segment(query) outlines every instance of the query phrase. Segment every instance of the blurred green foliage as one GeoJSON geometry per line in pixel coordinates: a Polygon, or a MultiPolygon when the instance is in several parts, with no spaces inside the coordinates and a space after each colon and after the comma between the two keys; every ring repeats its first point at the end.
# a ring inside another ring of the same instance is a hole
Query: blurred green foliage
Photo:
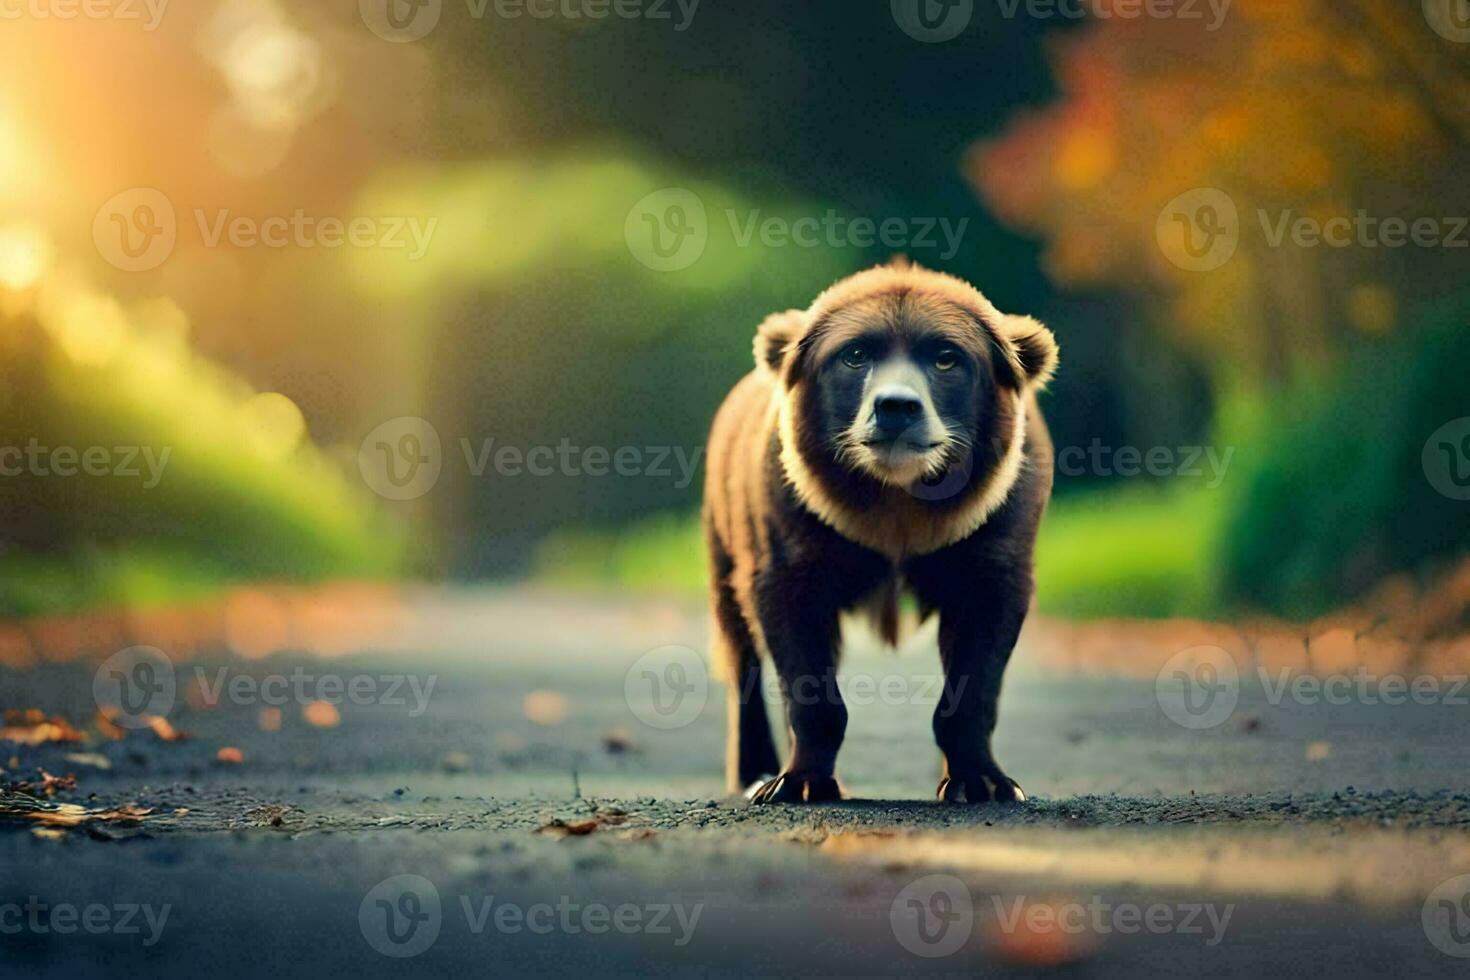
{"type": "Polygon", "coordinates": [[[185,341],[181,313],[166,303],[128,309],[75,283],[59,282],[42,293],[35,313],[0,318],[0,445],[7,447],[0,487],[0,510],[7,518],[0,550],[0,615],[25,615],[101,605],[144,605],[201,595],[237,580],[303,581],[340,576],[387,576],[403,569],[404,543],[400,532],[381,518],[364,488],[348,482],[341,467],[310,444],[299,410],[283,396],[260,393],[193,352],[185,341]],[[90,450],[108,462],[87,473],[74,458],[90,450]]]}
{"type": "MultiPolygon", "coordinates": [[[[1037,550],[1038,608],[1045,613],[1077,617],[1120,615],[1159,617],[1207,614],[1215,608],[1212,546],[1223,509],[1219,490],[1140,487],[1125,492],[1078,494],[1056,499],[1047,512],[1037,550]]],[[[700,524],[694,518],[661,516],[618,530],[596,531],[563,530],[549,537],[538,548],[534,568],[538,578],[551,584],[588,589],[609,589],[694,597],[706,588],[705,552],[700,524]]]]}
{"type": "Polygon", "coordinates": [[[1245,469],[1221,538],[1220,560],[1223,597],[1229,602],[1301,617],[1318,614],[1361,594],[1393,572],[1428,573],[1463,554],[1470,537],[1470,506],[1437,491],[1425,472],[1426,441],[1439,427],[1470,414],[1466,369],[1470,362],[1470,293],[1420,310],[1412,329],[1362,346],[1341,368],[1304,381],[1259,426],[1252,453],[1242,454],[1245,469]]]}

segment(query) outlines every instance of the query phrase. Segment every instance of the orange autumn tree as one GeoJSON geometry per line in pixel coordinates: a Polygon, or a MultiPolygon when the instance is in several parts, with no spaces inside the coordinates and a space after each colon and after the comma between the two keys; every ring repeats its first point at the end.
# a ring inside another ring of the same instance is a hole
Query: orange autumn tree
{"type": "Polygon", "coordinates": [[[1360,0],[1235,0],[1218,31],[1180,18],[1098,18],[1055,44],[1053,60],[1061,91],[1060,102],[1014,120],[999,137],[976,145],[968,162],[969,176],[1001,219],[1045,239],[1047,272],[1061,285],[1114,287],[1135,295],[1164,330],[1204,352],[1222,386],[1279,381],[1337,351],[1348,331],[1390,331],[1425,264],[1465,255],[1445,249],[1361,247],[1359,227],[1335,226],[1354,240],[1351,247],[1302,246],[1292,240],[1292,222],[1350,219],[1364,208],[1375,218],[1439,218],[1466,213],[1463,168],[1470,139],[1470,48],[1436,32],[1432,19],[1453,29],[1456,0],[1360,0]],[[1199,261],[1199,248],[1222,234],[1221,252],[1199,261]]]}

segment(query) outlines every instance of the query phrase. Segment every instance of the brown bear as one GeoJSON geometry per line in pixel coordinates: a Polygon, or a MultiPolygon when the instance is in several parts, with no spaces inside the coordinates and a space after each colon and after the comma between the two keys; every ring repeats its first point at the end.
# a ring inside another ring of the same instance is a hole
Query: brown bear
{"type": "Polygon", "coordinates": [[[997,763],[990,748],[1002,676],[1033,595],[1033,546],[1053,481],[1052,445],[1035,396],[1057,368],[1058,353],[1053,334],[1034,319],[1003,314],[963,280],[898,261],[845,278],[821,294],[809,308],[772,315],[759,327],[755,342],[756,369],[735,385],[715,417],[709,443],[703,519],[711,562],[716,668],[730,686],[726,778],[733,792],[749,787],[754,803],[832,801],[842,797],[833,771],[848,719],[836,678],[842,611],[876,608],[880,633],[895,643],[899,590],[911,591],[924,618],[937,613],[944,684],[932,728],[944,762],[937,795],[945,801],[1020,801],[1025,794],[997,763]],[[778,761],[761,688],[762,656],[771,659],[779,677],[791,750],[783,767],[778,761]]]}

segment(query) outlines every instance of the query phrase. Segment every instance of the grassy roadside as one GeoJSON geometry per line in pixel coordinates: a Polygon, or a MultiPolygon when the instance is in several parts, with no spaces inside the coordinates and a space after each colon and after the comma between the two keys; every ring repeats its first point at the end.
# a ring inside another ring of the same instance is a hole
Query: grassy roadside
{"type": "MultiPolygon", "coordinates": [[[[1120,615],[1149,617],[1206,616],[1214,612],[1210,557],[1224,502],[1210,490],[1158,490],[1142,488],[1126,492],[1065,497],[1052,502],[1038,546],[1038,608],[1045,613],[1073,617],[1120,615]]],[[[566,530],[546,540],[537,552],[535,579],[564,587],[687,596],[703,594],[706,572],[702,538],[696,517],[664,515],[617,531],[566,530]]]]}

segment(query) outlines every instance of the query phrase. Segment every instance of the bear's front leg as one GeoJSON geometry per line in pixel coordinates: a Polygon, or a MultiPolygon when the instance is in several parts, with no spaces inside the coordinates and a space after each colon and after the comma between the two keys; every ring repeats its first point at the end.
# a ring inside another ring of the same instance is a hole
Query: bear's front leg
{"type": "Polygon", "coordinates": [[[940,654],[945,677],[944,690],[932,719],[936,742],[943,755],[943,774],[936,793],[943,802],[1020,802],[1026,798],[1020,786],[996,762],[991,747],[1003,675],[1029,606],[1031,592],[1028,575],[976,576],[983,587],[965,595],[950,592],[940,604],[940,654]]]}
{"type": "Polygon", "coordinates": [[[751,798],[754,803],[830,802],[842,799],[842,791],[835,777],[835,762],[845,734],[848,713],[837,683],[836,669],[838,633],[837,610],[818,607],[811,597],[791,589],[771,589],[759,600],[761,628],[779,676],[790,738],[790,755],[782,773],[759,788],[751,798]]]}

